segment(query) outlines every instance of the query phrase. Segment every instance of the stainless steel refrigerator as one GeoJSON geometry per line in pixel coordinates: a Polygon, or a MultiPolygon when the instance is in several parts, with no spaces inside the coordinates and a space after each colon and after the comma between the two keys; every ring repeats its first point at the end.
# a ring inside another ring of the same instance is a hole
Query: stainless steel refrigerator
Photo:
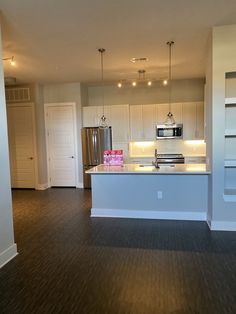
{"type": "Polygon", "coordinates": [[[98,127],[86,127],[81,129],[82,143],[82,147],[83,169],[83,178],[84,188],[91,188],[91,180],[90,175],[86,174],[85,171],[95,166],[103,163],[103,155],[104,151],[112,149],[112,131],[111,127],[102,129],[98,127]]]}

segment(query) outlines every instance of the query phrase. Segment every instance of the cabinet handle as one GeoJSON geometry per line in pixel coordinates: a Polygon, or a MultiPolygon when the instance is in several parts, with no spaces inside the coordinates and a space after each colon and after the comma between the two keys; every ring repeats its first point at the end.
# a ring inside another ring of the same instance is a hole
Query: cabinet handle
{"type": "Polygon", "coordinates": [[[29,157],[28,159],[33,160],[34,158],[33,157],[29,157]]]}

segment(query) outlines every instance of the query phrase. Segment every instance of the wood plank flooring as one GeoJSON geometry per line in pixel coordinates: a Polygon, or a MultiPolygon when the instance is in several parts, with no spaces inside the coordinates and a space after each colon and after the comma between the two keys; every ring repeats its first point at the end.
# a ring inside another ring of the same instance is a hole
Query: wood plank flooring
{"type": "Polygon", "coordinates": [[[19,255],[0,270],[0,314],[30,313],[41,313],[116,314],[206,314],[236,314],[236,232],[210,232],[206,224],[202,222],[194,222],[93,218],[89,218],[91,204],[90,191],[79,189],[55,189],[43,191],[13,190],[15,234],[19,255]]]}

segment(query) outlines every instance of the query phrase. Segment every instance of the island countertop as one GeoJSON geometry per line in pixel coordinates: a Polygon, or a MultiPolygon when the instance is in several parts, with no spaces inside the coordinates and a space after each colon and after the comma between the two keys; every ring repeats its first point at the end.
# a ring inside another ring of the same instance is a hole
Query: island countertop
{"type": "Polygon", "coordinates": [[[144,174],[157,175],[159,174],[164,175],[189,174],[193,175],[194,174],[209,175],[210,171],[207,164],[186,164],[164,165],[160,165],[160,168],[156,168],[150,164],[125,164],[121,166],[114,166],[101,164],[86,171],[87,174],[95,175],[104,174],[144,174]]]}

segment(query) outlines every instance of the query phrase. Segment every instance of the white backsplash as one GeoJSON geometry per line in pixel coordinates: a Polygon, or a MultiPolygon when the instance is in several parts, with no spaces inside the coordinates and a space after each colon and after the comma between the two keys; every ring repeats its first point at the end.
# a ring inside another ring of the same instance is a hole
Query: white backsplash
{"type": "Polygon", "coordinates": [[[204,141],[194,141],[174,140],[161,140],[153,142],[129,142],[129,157],[153,157],[156,148],[158,153],[180,153],[186,156],[205,156],[206,152],[206,145],[204,141]]]}

